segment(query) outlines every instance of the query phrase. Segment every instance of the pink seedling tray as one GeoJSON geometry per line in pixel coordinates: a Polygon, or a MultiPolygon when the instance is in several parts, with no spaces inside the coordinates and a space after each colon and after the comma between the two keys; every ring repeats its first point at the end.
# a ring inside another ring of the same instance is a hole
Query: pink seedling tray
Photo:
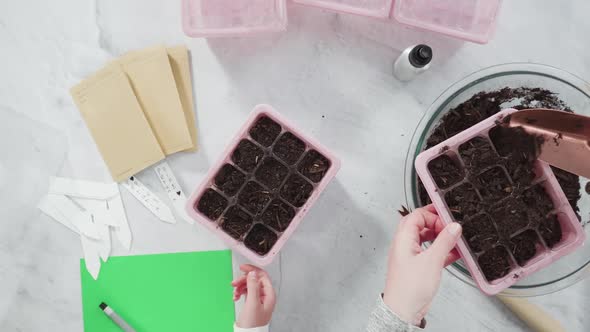
{"type": "Polygon", "coordinates": [[[286,29],[287,23],[287,19],[286,0],[182,0],[182,24],[185,34],[191,37],[226,37],[248,35],[253,33],[264,32],[282,31],[286,29]]]}
{"type": "Polygon", "coordinates": [[[306,5],[338,12],[353,14],[369,17],[384,18],[389,18],[392,6],[394,0],[293,0],[294,2],[306,5]]]}
{"type": "Polygon", "coordinates": [[[190,197],[186,206],[188,215],[202,224],[218,236],[230,247],[257,265],[265,266],[271,263],[274,258],[292,235],[307,213],[336,174],[340,168],[340,161],[327,149],[313,139],[305,135],[270,106],[266,105],[257,105],[245,123],[224,151],[220,160],[211,168],[203,181],[190,197]],[[246,183],[253,181],[264,187],[269,188],[255,178],[254,173],[264,163],[264,159],[256,165],[256,169],[249,172],[238,167],[232,160],[232,154],[242,139],[247,139],[264,151],[264,157],[273,156],[289,169],[289,173],[282,182],[283,186],[291,175],[299,175],[308,183],[313,186],[313,191],[305,203],[300,207],[291,204],[279,194],[280,190],[276,191],[270,201],[261,213],[254,215],[246,209],[242,209],[253,217],[254,223],[240,240],[236,240],[225,232],[221,226],[224,221],[224,216],[230,207],[237,205],[239,193],[229,196],[216,186],[215,177],[224,165],[229,164],[234,166],[247,175],[245,181],[241,186],[240,193],[244,188],[246,183]],[[275,199],[279,199],[294,209],[295,214],[289,225],[283,232],[277,231],[270,227],[267,227],[279,237],[277,241],[268,253],[262,256],[248,248],[244,243],[249,233],[256,225],[261,224],[260,217],[275,199]],[[274,148],[281,136],[286,132],[290,132],[305,143],[305,150],[291,167],[274,153],[274,148]],[[327,159],[330,165],[323,178],[316,183],[300,173],[297,169],[311,149],[317,151],[327,159]],[[263,146],[250,136],[250,130],[262,117],[268,117],[281,126],[281,133],[274,139],[274,143],[268,147],[263,146]],[[219,218],[212,220],[198,210],[197,206],[204,193],[210,188],[224,197],[228,202],[219,218]]]}
{"type": "Polygon", "coordinates": [[[393,15],[396,20],[401,23],[419,28],[436,32],[457,38],[482,44],[486,43],[492,38],[496,25],[497,17],[501,4],[501,0],[439,0],[435,1],[429,0],[396,0],[393,10],[393,15]]]}
{"type": "MultiPolygon", "coordinates": [[[[560,258],[572,252],[583,244],[585,240],[585,234],[579,221],[550,167],[546,162],[537,161],[535,167],[536,178],[532,186],[541,185],[552,200],[555,210],[551,213],[556,215],[562,230],[562,240],[551,248],[547,246],[537,230],[528,226],[511,235],[511,238],[528,230],[534,229],[541,244],[537,248],[537,254],[522,266],[518,265],[509,248],[505,247],[510,257],[512,268],[506,276],[492,281],[487,280],[477,262],[478,257],[484,253],[473,253],[463,236],[456,246],[477,285],[485,294],[494,295],[513,285],[523,278],[549,265],[560,258]]],[[[459,147],[477,136],[485,139],[494,147],[488,133],[501,121],[510,114],[518,110],[512,109],[507,109],[491,117],[422,153],[417,157],[415,163],[416,171],[428,193],[442,220],[446,224],[456,221],[444,199],[446,193],[468,181],[469,173],[459,153],[459,147]],[[429,170],[428,166],[431,161],[445,154],[464,168],[465,175],[463,179],[449,188],[439,188],[435,182],[429,170]]],[[[504,245],[497,242],[492,249],[504,245]]]]}

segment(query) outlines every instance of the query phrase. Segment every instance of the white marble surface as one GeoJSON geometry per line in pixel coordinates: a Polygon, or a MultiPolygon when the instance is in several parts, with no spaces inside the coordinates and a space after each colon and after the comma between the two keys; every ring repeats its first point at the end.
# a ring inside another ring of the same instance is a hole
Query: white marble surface
{"type": "MultiPolygon", "coordinates": [[[[389,240],[398,218],[394,210],[405,200],[403,190],[403,166],[412,131],[426,108],[447,86],[471,72],[490,65],[516,61],[528,61],[555,65],[590,80],[589,1],[516,0],[504,2],[495,39],[486,46],[471,44],[386,23],[290,5],[288,32],[276,35],[206,41],[186,39],[180,30],[179,1],[149,0],[116,0],[0,1],[0,109],[18,112],[56,127],[67,137],[68,155],[60,175],[95,180],[109,180],[108,173],[68,93],[68,88],[121,52],[158,44],[186,43],[192,52],[200,146],[198,154],[178,154],[169,159],[186,191],[193,189],[255,104],[269,102],[342,158],[342,170],[270,269],[280,294],[272,325],[273,331],[360,331],[384,278],[384,262],[389,240]],[[431,70],[405,86],[391,76],[392,61],[403,47],[418,41],[430,42],[438,53],[431,70]]],[[[72,233],[42,215],[21,220],[2,217],[0,236],[0,331],[81,331],[82,325],[78,259],[82,255],[79,241],[72,233]]],[[[430,331],[521,331],[527,329],[503,305],[445,274],[441,290],[428,316],[430,331]]],[[[159,222],[124,190],[123,195],[134,236],[132,254],[186,251],[224,247],[203,228],[182,223],[173,226],[159,222]]],[[[571,331],[590,330],[590,280],[558,293],[532,299],[559,319],[571,331]]],[[[153,175],[144,173],[139,177],[157,188],[153,175]]],[[[119,246],[114,254],[126,254],[119,246]]]]}

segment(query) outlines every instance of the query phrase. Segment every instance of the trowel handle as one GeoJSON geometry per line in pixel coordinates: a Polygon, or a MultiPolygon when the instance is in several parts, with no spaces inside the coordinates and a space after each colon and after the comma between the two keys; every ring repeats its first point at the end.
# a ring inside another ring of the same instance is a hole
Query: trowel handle
{"type": "Polygon", "coordinates": [[[536,305],[531,303],[525,299],[512,297],[497,296],[512,312],[535,332],[564,332],[566,331],[559,321],[556,320],[545,311],[536,305]]]}

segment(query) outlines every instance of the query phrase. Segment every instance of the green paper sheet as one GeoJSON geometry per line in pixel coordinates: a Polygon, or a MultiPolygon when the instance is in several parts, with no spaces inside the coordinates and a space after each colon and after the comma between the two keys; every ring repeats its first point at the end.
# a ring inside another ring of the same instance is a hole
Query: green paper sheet
{"type": "Polygon", "coordinates": [[[112,257],[102,266],[98,280],[94,280],[86,270],[84,259],[80,263],[84,327],[85,332],[118,332],[122,331],[99,309],[100,302],[105,302],[139,332],[232,332],[235,317],[231,283],[232,277],[232,264],[231,251],[200,252],[112,257]]]}

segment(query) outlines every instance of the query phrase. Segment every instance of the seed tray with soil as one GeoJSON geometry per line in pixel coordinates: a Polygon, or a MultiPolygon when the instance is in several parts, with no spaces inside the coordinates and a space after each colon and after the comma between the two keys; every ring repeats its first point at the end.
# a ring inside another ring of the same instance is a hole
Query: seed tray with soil
{"type": "Polygon", "coordinates": [[[222,158],[211,169],[203,182],[192,195],[187,204],[187,213],[219,236],[231,247],[255,263],[263,266],[269,264],[295,230],[309,209],[340,168],[340,162],[328,150],[312,139],[305,136],[269,106],[261,105],[256,107],[252,114],[225,151],[222,158]]]}
{"type": "Polygon", "coordinates": [[[463,235],[457,246],[467,267],[480,289],[490,295],[497,293],[579,247],[583,242],[585,236],[577,217],[551,169],[546,163],[537,160],[543,141],[519,128],[510,128],[502,121],[517,109],[507,109],[442,142],[419,155],[415,163],[416,171],[445,224],[455,221],[463,224],[463,235]]]}

